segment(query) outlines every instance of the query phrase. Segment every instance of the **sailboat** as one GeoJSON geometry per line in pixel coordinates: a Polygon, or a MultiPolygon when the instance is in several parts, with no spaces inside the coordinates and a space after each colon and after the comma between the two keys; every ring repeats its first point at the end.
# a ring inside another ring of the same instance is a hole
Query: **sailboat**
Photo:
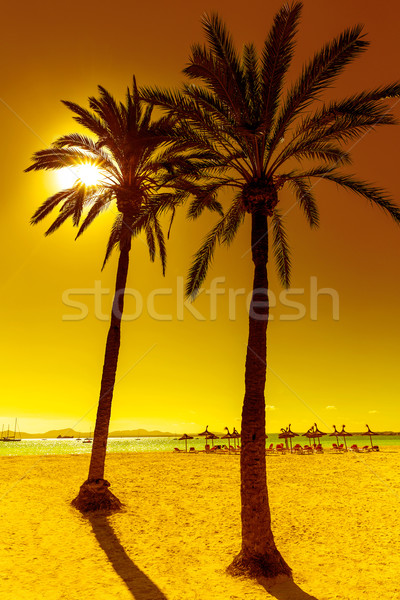
{"type": "Polygon", "coordinates": [[[93,442],[93,438],[91,437],[92,435],[92,430],[90,430],[90,432],[89,437],[87,437],[81,442],[84,443],[91,443],[93,442]]]}
{"type": "MultiPolygon", "coordinates": [[[[2,434],[0,440],[0,441],[7,442],[12,442],[21,441],[21,437],[18,437],[17,436],[17,419],[15,419],[15,425],[13,435],[10,431],[9,426],[7,431],[4,431],[4,426],[3,424],[2,430],[2,434]]],[[[20,436],[20,432],[19,431],[19,436],[20,436]]]]}

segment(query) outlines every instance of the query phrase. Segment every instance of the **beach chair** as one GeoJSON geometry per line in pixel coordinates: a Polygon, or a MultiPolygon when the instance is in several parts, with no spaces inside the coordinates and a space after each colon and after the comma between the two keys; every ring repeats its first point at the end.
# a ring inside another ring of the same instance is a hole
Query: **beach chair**
{"type": "Polygon", "coordinates": [[[351,451],[359,453],[360,452],[360,448],[356,445],[358,444],[353,444],[350,448],[351,451]]]}
{"type": "Polygon", "coordinates": [[[283,443],[276,445],[276,451],[279,453],[284,454],[286,451],[286,449],[283,443]]]}
{"type": "Polygon", "coordinates": [[[302,454],[304,453],[303,448],[300,444],[296,444],[293,448],[293,453],[298,454],[302,454]]]}
{"type": "Polygon", "coordinates": [[[275,452],[274,451],[274,446],[272,442],[267,449],[266,447],[265,453],[266,451],[266,454],[271,453],[275,452]]]}
{"type": "Polygon", "coordinates": [[[190,447],[189,450],[190,453],[197,453],[196,449],[194,448],[196,447],[190,447]]]}
{"type": "Polygon", "coordinates": [[[370,446],[366,446],[362,447],[361,451],[366,452],[370,452],[372,449],[371,450],[370,446]]]}
{"type": "Polygon", "coordinates": [[[176,447],[175,447],[173,451],[176,452],[182,452],[182,450],[176,447]]]}
{"type": "Polygon", "coordinates": [[[333,443],[332,446],[333,450],[336,452],[340,452],[340,449],[337,444],[333,443]]]}
{"type": "Polygon", "coordinates": [[[372,449],[372,451],[379,451],[379,449],[380,451],[379,446],[373,446],[372,449]]]}
{"type": "Polygon", "coordinates": [[[309,454],[313,454],[313,449],[312,447],[308,445],[304,445],[303,449],[303,453],[309,454]]]}
{"type": "Polygon", "coordinates": [[[318,453],[323,453],[323,448],[321,444],[318,444],[315,448],[315,452],[318,453]]]}

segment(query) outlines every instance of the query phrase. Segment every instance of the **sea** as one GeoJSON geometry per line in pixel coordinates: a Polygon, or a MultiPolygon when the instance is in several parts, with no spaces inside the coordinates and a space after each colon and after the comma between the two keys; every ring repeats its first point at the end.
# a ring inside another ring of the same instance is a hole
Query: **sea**
{"type": "MultiPolygon", "coordinates": [[[[0,456],[43,455],[66,455],[91,454],[92,443],[83,443],[83,439],[69,438],[59,438],[49,439],[26,439],[16,442],[6,442],[0,441],[0,456]]],[[[107,453],[167,452],[173,452],[175,447],[185,452],[185,441],[177,438],[168,437],[108,438],[107,453]]],[[[396,446],[400,447],[400,435],[377,435],[372,437],[374,445],[378,445],[383,451],[389,451],[396,446]]],[[[370,445],[369,436],[354,435],[346,440],[349,447],[353,444],[360,446],[370,445]]],[[[187,448],[193,447],[197,450],[204,450],[206,441],[202,437],[187,440],[187,448]]],[[[332,448],[332,443],[336,443],[336,438],[328,435],[321,439],[323,448],[328,449],[332,448]]],[[[271,443],[276,444],[285,441],[278,438],[278,434],[269,434],[266,443],[267,448],[271,443]]],[[[294,438],[293,443],[308,444],[307,438],[301,436],[294,438]]],[[[212,442],[216,445],[226,444],[228,440],[224,439],[216,439],[212,442]]],[[[233,439],[230,444],[233,445],[233,439]]]]}

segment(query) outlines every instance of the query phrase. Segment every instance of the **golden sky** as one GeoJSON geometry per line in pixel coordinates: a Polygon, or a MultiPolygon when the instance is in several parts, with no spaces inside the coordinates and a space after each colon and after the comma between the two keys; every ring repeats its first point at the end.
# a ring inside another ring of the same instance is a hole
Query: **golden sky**
{"type": "MultiPolygon", "coordinates": [[[[107,316],[115,276],[116,256],[100,271],[111,221],[110,215],[101,216],[76,243],[72,227],[66,226],[47,239],[43,235],[46,224],[30,227],[30,215],[58,184],[52,175],[24,173],[32,153],[49,145],[58,135],[78,130],[61,98],[84,104],[99,83],[121,98],[135,73],[139,84],[179,85],[191,43],[204,40],[199,18],[204,11],[217,10],[227,23],[239,47],[249,40],[261,46],[280,1],[238,3],[216,0],[211,5],[198,0],[142,3],[121,0],[114,8],[103,0],[61,8],[49,1],[9,3],[2,23],[0,99],[2,187],[1,251],[2,261],[1,394],[0,423],[8,424],[16,415],[23,431],[44,431],[58,426],[86,430],[94,424],[107,328],[107,316]],[[82,320],[70,320],[80,312],[62,302],[67,296],[88,306],[88,316],[82,320]],[[71,290],[92,290],[102,288],[101,307],[91,292],[75,294],[71,290]]],[[[297,311],[279,302],[280,288],[270,262],[271,288],[278,300],[268,334],[267,422],[269,432],[291,423],[294,431],[306,430],[316,420],[322,430],[345,422],[349,430],[362,430],[367,422],[374,430],[400,429],[398,362],[399,356],[400,230],[388,217],[361,199],[321,182],[316,188],[321,214],[321,229],[311,232],[296,206],[286,217],[293,255],[293,300],[306,307],[302,319],[288,320],[297,311]],[[335,295],[315,294],[315,289],[335,289],[340,302],[337,316],[335,295]]],[[[142,240],[134,242],[128,284],[131,290],[126,312],[132,318],[123,324],[121,353],[114,397],[111,430],[143,428],[183,432],[222,430],[225,425],[240,427],[247,331],[245,300],[251,281],[248,222],[229,251],[219,249],[205,287],[211,288],[213,278],[223,278],[214,309],[209,305],[212,295],[203,293],[190,310],[178,296],[193,253],[213,221],[213,217],[185,223],[183,211],[176,220],[169,243],[169,267],[164,280],[159,265],[150,263],[142,240]],[[171,319],[155,318],[151,306],[151,291],[163,288],[154,298],[154,311],[171,319]],[[139,319],[134,297],[139,294],[145,305],[139,319]]],[[[399,9],[396,2],[306,0],[290,79],[313,52],[347,26],[362,22],[372,47],[342,75],[331,95],[335,98],[399,79],[400,52],[398,42],[399,9]]],[[[388,189],[399,200],[399,126],[369,133],[354,149],[354,172],[388,189]]],[[[294,200],[286,193],[281,201],[288,211],[294,200]]],[[[400,105],[393,110],[400,118],[400,105]]]]}

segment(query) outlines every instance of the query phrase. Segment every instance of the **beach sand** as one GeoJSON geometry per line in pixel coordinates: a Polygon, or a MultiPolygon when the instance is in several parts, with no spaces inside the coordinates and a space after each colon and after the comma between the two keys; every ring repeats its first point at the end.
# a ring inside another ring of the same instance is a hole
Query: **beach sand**
{"type": "Polygon", "coordinates": [[[68,504],[87,475],[89,456],[5,457],[0,459],[1,482],[0,529],[0,596],[5,599],[78,600],[90,598],[105,600],[265,600],[272,598],[291,600],[313,598],[319,600],[400,600],[400,448],[388,448],[381,453],[267,456],[267,466],[274,534],[279,549],[293,570],[295,586],[280,584],[268,591],[257,582],[229,577],[224,570],[240,547],[239,456],[155,453],[108,455],[106,476],[112,483],[112,489],[125,505],[124,512],[108,517],[85,518],[68,504]]]}

